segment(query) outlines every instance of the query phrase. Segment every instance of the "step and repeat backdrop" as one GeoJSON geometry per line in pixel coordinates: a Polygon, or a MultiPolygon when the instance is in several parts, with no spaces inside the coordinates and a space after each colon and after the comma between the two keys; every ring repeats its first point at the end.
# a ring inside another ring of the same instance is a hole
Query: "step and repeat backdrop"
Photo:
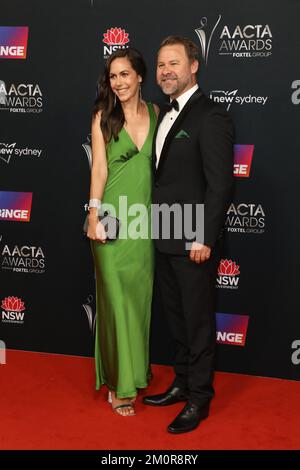
{"type": "MultiPolygon", "coordinates": [[[[227,214],[226,244],[216,280],[217,302],[217,370],[300,380],[299,249],[300,175],[300,74],[299,63],[300,45],[298,21],[300,13],[300,2],[296,0],[280,1],[188,0],[142,1],[67,0],[35,1],[2,0],[0,25],[0,340],[7,348],[75,355],[92,356],[94,347],[95,313],[95,282],[89,243],[81,231],[87,208],[91,159],[90,136],[91,115],[97,80],[106,59],[117,49],[133,46],[142,51],[148,66],[148,76],[142,92],[145,99],[160,103],[165,100],[155,82],[156,52],[162,39],[171,34],[185,35],[200,47],[201,57],[199,84],[207,95],[224,106],[232,115],[236,128],[235,163],[235,193],[227,214]]],[[[159,290],[154,287],[151,345],[151,356],[154,363],[171,364],[174,349],[160,300],[159,290]]]]}

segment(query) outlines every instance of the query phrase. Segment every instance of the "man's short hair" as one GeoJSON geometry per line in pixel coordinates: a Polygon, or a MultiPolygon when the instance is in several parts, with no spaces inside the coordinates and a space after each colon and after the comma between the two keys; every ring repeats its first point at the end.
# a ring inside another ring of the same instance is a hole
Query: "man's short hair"
{"type": "Polygon", "coordinates": [[[187,38],[185,37],[173,35],[169,36],[163,40],[159,47],[159,52],[162,47],[166,46],[179,44],[183,45],[188,58],[190,62],[192,62],[196,60],[199,61],[199,49],[194,42],[187,38]]]}

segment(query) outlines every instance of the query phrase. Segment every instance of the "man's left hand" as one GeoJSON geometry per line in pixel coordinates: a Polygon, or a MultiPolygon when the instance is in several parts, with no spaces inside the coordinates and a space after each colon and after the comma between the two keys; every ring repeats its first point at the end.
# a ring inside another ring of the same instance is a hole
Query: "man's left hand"
{"type": "Polygon", "coordinates": [[[191,248],[190,255],[190,259],[198,264],[203,262],[209,259],[211,254],[211,248],[208,246],[195,242],[193,242],[191,248]]]}

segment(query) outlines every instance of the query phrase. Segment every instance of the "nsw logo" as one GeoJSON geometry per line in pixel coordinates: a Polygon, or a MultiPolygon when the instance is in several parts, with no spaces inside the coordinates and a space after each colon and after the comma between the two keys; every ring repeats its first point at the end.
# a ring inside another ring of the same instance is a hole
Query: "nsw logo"
{"type": "Polygon", "coordinates": [[[2,323],[11,323],[22,324],[24,323],[25,305],[21,298],[16,297],[13,296],[4,298],[1,305],[2,313],[2,323]]]}
{"type": "Polygon", "coordinates": [[[115,27],[107,30],[103,35],[103,43],[105,44],[104,49],[104,58],[107,59],[112,53],[118,49],[124,49],[129,47],[128,44],[130,42],[129,38],[129,34],[123,29],[119,27],[115,27]]]}
{"type": "Polygon", "coordinates": [[[228,289],[238,289],[240,272],[239,267],[234,261],[226,259],[222,259],[218,268],[217,285],[215,285],[219,288],[228,289]]]}

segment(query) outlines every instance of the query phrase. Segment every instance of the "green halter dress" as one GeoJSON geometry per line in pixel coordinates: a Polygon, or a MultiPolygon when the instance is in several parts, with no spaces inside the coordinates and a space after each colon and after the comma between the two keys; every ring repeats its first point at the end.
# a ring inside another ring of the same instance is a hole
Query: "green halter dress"
{"type": "Polygon", "coordinates": [[[150,125],[148,135],[141,149],[137,148],[124,127],[121,129],[117,142],[112,138],[107,147],[108,176],[102,200],[104,207],[107,202],[115,207],[115,214],[120,220],[120,235],[116,241],[107,241],[105,245],[91,240],[91,246],[94,260],[96,276],[96,309],[97,313],[95,347],[96,387],[97,391],[103,384],[116,391],[117,398],[134,397],[137,393],[136,389],[146,387],[149,370],[149,336],[153,280],[153,244],[150,236],[151,178],[151,158],[152,144],[156,121],[156,116],[152,103],[147,103],[150,120],[150,125]],[[119,209],[120,197],[126,202],[129,215],[124,218],[124,209],[119,209]],[[144,212],[134,208],[133,204],[142,204],[145,208],[144,212]],[[126,234],[130,233],[132,237],[126,238],[126,234]]]}

